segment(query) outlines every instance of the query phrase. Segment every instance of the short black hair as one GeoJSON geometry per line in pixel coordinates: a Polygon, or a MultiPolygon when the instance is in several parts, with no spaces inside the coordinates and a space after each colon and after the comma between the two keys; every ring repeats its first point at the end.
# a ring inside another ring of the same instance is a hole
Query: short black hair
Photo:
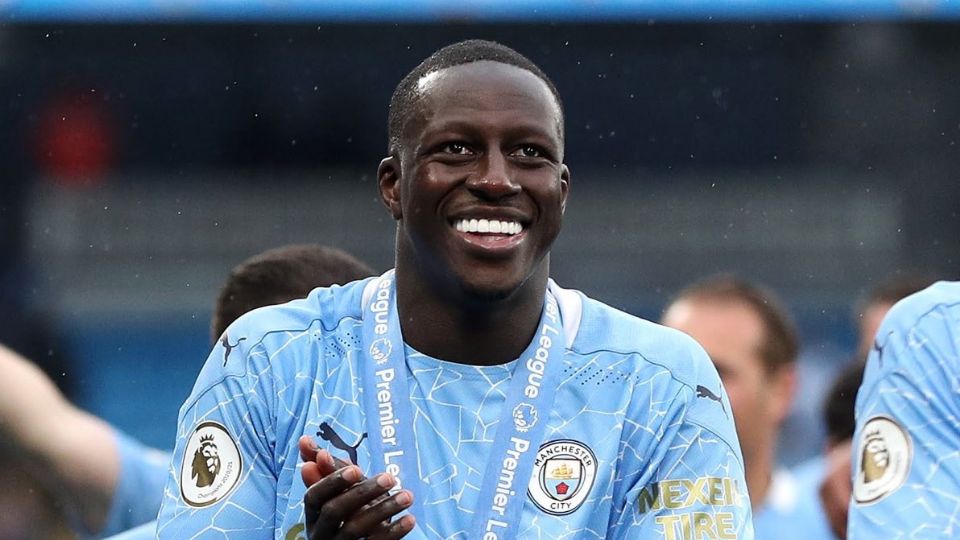
{"type": "Polygon", "coordinates": [[[748,306],[760,317],[764,327],[764,336],[758,351],[768,374],[774,373],[784,366],[794,365],[797,357],[799,348],[796,328],[787,310],[777,296],[770,290],[763,286],[751,283],[728,274],[719,274],[696,282],[683,289],[667,307],[683,300],[706,300],[739,302],[748,306]]]}
{"type": "Polygon", "coordinates": [[[374,271],[364,263],[342,250],[317,244],[304,244],[279,247],[253,256],[233,268],[217,299],[211,324],[211,338],[216,342],[229,325],[246,312],[264,306],[278,304],[305,297],[315,288],[346,283],[374,275],[374,271]]]}
{"type": "Polygon", "coordinates": [[[855,429],[855,407],[857,394],[863,378],[865,363],[860,360],[854,360],[844,368],[832,383],[824,403],[823,409],[824,421],[826,427],[828,443],[835,445],[853,437],[855,429]]]}
{"type": "Polygon", "coordinates": [[[497,42],[485,40],[471,39],[448,45],[434,52],[405,76],[396,87],[390,100],[388,124],[388,152],[393,153],[398,146],[406,123],[418,98],[417,85],[421,78],[431,73],[452,67],[480,61],[493,61],[521,68],[535,75],[545,83],[553,95],[560,110],[560,133],[563,138],[563,108],[559,94],[552,80],[534,63],[526,57],[513,49],[497,42]]]}

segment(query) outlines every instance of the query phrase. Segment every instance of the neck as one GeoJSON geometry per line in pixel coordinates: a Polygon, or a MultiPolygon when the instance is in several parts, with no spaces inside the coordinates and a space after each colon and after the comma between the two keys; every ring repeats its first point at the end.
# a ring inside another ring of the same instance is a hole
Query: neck
{"type": "Polygon", "coordinates": [[[758,452],[748,457],[744,455],[745,467],[745,477],[753,511],[757,511],[765,503],[771,487],[774,462],[774,456],[773,445],[767,445],[772,450],[765,452],[758,452]]]}
{"type": "Polygon", "coordinates": [[[463,292],[442,290],[435,282],[418,278],[413,271],[398,264],[396,271],[397,299],[401,330],[406,343],[418,351],[438,359],[469,365],[494,365],[507,363],[519,357],[533,338],[540,318],[547,284],[548,264],[544,261],[542,269],[532,276],[518,289],[505,298],[497,299],[477,298],[463,292]]]}

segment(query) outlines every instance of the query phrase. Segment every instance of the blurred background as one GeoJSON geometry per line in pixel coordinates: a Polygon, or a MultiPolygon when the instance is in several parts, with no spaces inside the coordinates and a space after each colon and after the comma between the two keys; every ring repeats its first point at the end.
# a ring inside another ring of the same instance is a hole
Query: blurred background
{"type": "Polygon", "coordinates": [[[820,402],[831,376],[855,354],[855,299],[884,277],[912,271],[957,278],[960,264],[960,7],[938,1],[628,2],[483,2],[467,8],[428,0],[356,2],[186,1],[76,2],[0,0],[0,305],[4,313],[0,339],[42,364],[74,401],[150,444],[171,448],[177,414],[210,347],[209,319],[216,292],[232,266],[261,250],[293,242],[318,242],[344,248],[381,271],[391,266],[394,224],[375,196],[375,170],[385,153],[387,101],[398,80],[431,51],[456,40],[477,37],[503,41],[539,63],[558,85],[567,114],[567,161],[574,175],[565,228],[554,252],[553,275],[561,283],[643,317],[657,319],[669,296],[693,279],[728,271],[770,285],[786,300],[802,332],[801,393],[780,447],[782,463],[794,463],[821,450],[820,402]]]}

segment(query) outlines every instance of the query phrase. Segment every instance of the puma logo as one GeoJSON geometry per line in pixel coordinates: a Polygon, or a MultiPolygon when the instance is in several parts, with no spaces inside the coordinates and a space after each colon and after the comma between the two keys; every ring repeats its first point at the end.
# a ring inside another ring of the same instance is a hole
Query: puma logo
{"type": "Polygon", "coordinates": [[[702,385],[697,385],[696,390],[696,396],[699,398],[706,398],[718,402],[721,406],[724,412],[725,416],[727,416],[727,411],[726,413],[725,407],[721,398],[706,387],[702,385]]]}
{"type": "Polygon", "coordinates": [[[229,356],[232,350],[238,346],[240,342],[244,341],[247,338],[243,337],[239,338],[236,343],[230,345],[228,336],[225,332],[220,341],[221,345],[225,348],[223,363],[224,367],[226,364],[229,356]]]}
{"type": "Polygon", "coordinates": [[[352,445],[347,444],[334,429],[334,428],[325,422],[322,422],[319,426],[318,436],[327,441],[333,446],[348,453],[351,463],[356,465],[358,460],[356,450],[367,436],[367,432],[362,434],[356,444],[352,445]]]}

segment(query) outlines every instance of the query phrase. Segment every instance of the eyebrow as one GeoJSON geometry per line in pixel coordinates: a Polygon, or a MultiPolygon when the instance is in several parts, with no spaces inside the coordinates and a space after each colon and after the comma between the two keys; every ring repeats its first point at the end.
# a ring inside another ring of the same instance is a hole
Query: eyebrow
{"type": "MultiPolygon", "coordinates": [[[[542,126],[529,123],[517,123],[506,127],[504,131],[508,136],[517,137],[532,136],[549,139],[554,144],[561,148],[563,139],[561,135],[559,123],[555,124],[555,131],[544,130],[542,126]]],[[[478,128],[476,123],[463,120],[453,119],[438,124],[432,125],[428,122],[427,126],[422,130],[422,134],[427,135],[446,132],[461,132],[469,134],[476,132],[478,128]]]]}

